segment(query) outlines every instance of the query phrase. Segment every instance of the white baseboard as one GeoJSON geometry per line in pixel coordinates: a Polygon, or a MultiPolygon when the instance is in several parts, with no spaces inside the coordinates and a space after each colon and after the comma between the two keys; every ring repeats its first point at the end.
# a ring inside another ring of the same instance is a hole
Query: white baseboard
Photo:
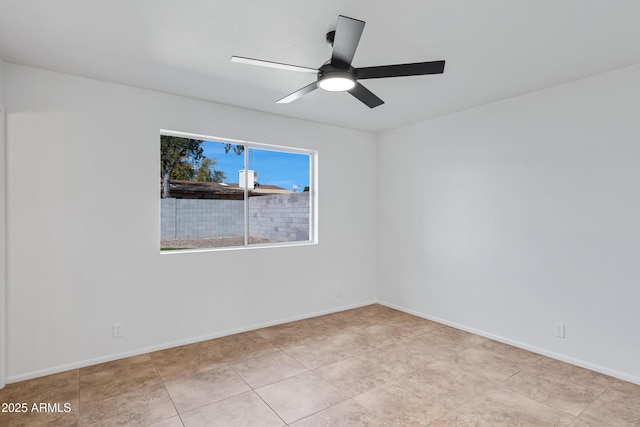
{"type": "Polygon", "coordinates": [[[496,341],[536,353],[554,359],[597,372],[629,382],[640,385],[640,377],[632,375],[575,358],[521,342],[496,335],[464,325],[426,314],[389,303],[381,301],[377,301],[377,303],[409,314],[439,323],[468,332],[496,341]]]}
{"type": "Polygon", "coordinates": [[[128,357],[136,356],[152,352],[222,337],[263,328],[333,313],[369,305],[376,303],[376,300],[369,301],[315,312],[302,315],[283,318],[273,321],[250,325],[245,327],[236,329],[223,331],[211,334],[165,343],[101,357],[88,359],[41,370],[29,372],[5,378],[7,384],[23,381],[35,378],[81,368],[128,357]]]}
{"type": "Polygon", "coordinates": [[[338,307],[297,316],[283,318],[273,321],[250,325],[246,327],[175,341],[96,358],[89,359],[45,369],[12,376],[5,379],[7,384],[81,368],[124,358],[208,340],[267,327],[320,316],[377,303],[400,311],[500,342],[539,354],[626,381],[640,385],[640,377],[632,375],[558,353],[483,331],[461,324],[382,301],[371,301],[338,307]]]}

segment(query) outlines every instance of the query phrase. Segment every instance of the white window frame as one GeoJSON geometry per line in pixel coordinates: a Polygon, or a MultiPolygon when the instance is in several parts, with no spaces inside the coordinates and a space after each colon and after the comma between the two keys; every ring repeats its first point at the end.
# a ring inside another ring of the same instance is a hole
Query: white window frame
{"type": "Polygon", "coordinates": [[[309,199],[310,203],[309,216],[309,240],[300,241],[257,243],[249,244],[249,192],[248,185],[244,185],[244,246],[236,246],[186,249],[159,251],[163,255],[199,252],[238,250],[277,247],[318,245],[318,151],[307,149],[242,140],[194,133],[161,129],[160,135],[180,137],[240,145],[245,147],[243,152],[244,160],[245,179],[248,179],[249,162],[248,154],[250,148],[308,155],[310,156],[309,185],[309,199]]]}

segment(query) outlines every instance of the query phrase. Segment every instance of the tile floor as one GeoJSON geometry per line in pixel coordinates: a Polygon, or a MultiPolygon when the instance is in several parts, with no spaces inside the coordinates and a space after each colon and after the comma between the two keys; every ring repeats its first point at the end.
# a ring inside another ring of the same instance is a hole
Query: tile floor
{"type": "Polygon", "coordinates": [[[570,365],[378,305],[365,307],[138,356],[9,385],[0,391],[0,403],[28,403],[29,413],[0,413],[0,426],[105,426],[118,425],[167,427],[216,426],[430,426],[640,426],[640,386],[570,365]],[[60,412],[31,412],[33,403],[59,403],[60,412]]]}

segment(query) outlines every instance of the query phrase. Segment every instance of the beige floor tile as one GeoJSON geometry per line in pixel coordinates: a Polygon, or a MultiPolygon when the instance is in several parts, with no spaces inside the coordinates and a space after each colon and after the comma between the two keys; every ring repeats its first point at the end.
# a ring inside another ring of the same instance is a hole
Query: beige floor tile
{"type": "Polygon", "coordinates": [[[364,328],[379,324],[387,323],[396,320],[409,316],[408,314],[382,306],[382,305],[375,304],[341,312],[332,315],[336,317],[352,326],[364,328]]]}
{"type": "Polygon", "coordinates": [[[259,395],[286,423],[290,423],[347,400],[348,396],[338,390],[313,372],[307,372],[255,390],[259,395]]]}
{"type": "Polygon", "coordinates": [[[543,358],[545,356],[506,344],[491,340],[488,340],[481,344],[481,347],[485,349],[493,352],[497,355],[505,359],[511,360],[518,363],[518,365],[524,367],[532,364],[543,358]]]}
{"type": "MultiPolygon", "coordinates": [[[[8,413],[0,412],[0,426],[7,427],[43,427],[47,426],[66,427],[76,427],[78,424],[78,399],[63,403],[45,401],[41,403],[51,403],[55,406],[48,407],[51,409],[46,409],[42,408],[37,411],[34,410],[33,404],[28,405],[29,410],[25,413],[8,413]],[[70,412],[63,412],[66,410],[65,403],[69,403],[70,412]]],[[[40,408],[37,402],[36,407],[40,408]]],[[[1,400],[3,403],[8,401],[1,400]]]]}
{"type": "Polygon", "coordinates": [[[163,385],[155,385],[144,389],[110,398],[105,400],[92,402],[82,405],[80,412],[80,426],[130,425],[147,425],[176,415],[176,411],[163,385]]]}
{"type": "Polygon", "coordinates": [[[599,387],[602,391],[613,382],[613,378],[608,376],[563,362],[546,357],[543,358],[531,365],[531,369],[549,373],[559,376],[567,381],[578,384],[582,384],[587,387],[596,389],[599,387]]]}
{"type": "Polygon", "coordinates": [[[80,369],[80,402],[84,403],[102,400],[151,386],[161,384],[161,380],[149,355],[144,355],[96,365],[86,368],[80,369]]]}
{"type": "MultiPolygon", "coordinates": [[[[233,363],[245,359],[261,356],[278,350],[279,349],[255,331],[249,332],[241,333],[208,341],[211,348],[216,355],[219,356],[219,360],[229,363],[233,363]]],[[[215,359],[218,360],[217,356],[215,359]]]]}
{"type": "Polygon", "coordinates": [[[313,318],[305,319],[295,323],[298,326],[306,332],[306,338],[300,341],[299,344],[308,343],[333,337],[341,334],[359,329],[332,317],[330,314],[319,318],[313,318]]]}
{"type": "Polygon", "coordinates": [[[348,323],[344,321],[336,314],[340,313],[333,313],[325,315],[319,316],[307,319],[311,321],[313,325],[321,325],[325,327],[330,328],[337,330],[343,331],[353,329],[353,326],[348,323]]]}
{"type": "Polygon", "coordinates": [[[420,335],[431,332],[444,327],[443,325],[429,320],[414,316],[406,316],[390,322],[390,325],[398,326],[405,330],[404,335],[409,336],[420,335]]]}
{"type": "Polygon", "coordinates": [[[221,427],[237,427],[241,426],[262,427],[278,427],[286,425],[264,402],[261,398],[256,395],[252,390],[241,394],[191,411],[181,414],[181,417],[185,427],[208,427],[212,426],[221,427]]]}
{"type": "Polygon", "coordinates": [[[380,346],[392,343],[408,336],[412,336],[416,335],[413,331],[401,325],[393,323],[379,323],[362,329],[376,339],[376,346],[380,346]]]}
{"type": "Polygon", "coordinates": [[[373,315],[369,314],[365,314],[357,313],[352,310],[348,310],[350,311],[335,314],[336,317],[354,327],[359,328],[365,328],[376,325],[385,323],[385,321],[373,315]]]}
{"type": "Polygon", "coordinates": [[[617,381],[608,389],[590,406],[579,416],[580,419],[596,426],[640,426],[640,395],[638,392],[637,387],[630,384],[617,381]]]}
{"type": "Polygon", "coordinates": [[[379,366],[397,376],[422,368],[434,362],[433,358],[421,350],[400,342],[386,345],[363,353],[359,355],[363,360],[379,366]]]}
{"type": "Polygon", "coordinates": [[[336,426],[343,427],[383,427],[389,425],[371,414],[365,407],[350,399],[291,424],[292,427],[332,427],[336,426]]]}
{"type": "Polygon", "coordinates": [[[34,426],[36,427],[52,425],[61,426],[76,426],[78,422],[79,394],[79,370],[73,370],[65,372],[7,385],[0,392],[0,403],[24,403],[26,412],[0,412],[0,426],[34,426]],[[47,412],[40,412],[40,403],[47,403],[52,405],[47,412]],[[70,408],[70,412],[66,413],[65,404],[70,408]]]}
{"type": "Polygon", "coordinates": [[[493,389],[467,403],[431,424],[430,427],[482,426],[569,426],[575,418],[561,411],[554,409],[528,398],[507,390],[493,389]]]}
{"type": "Polygon", "coordinates": [[[506,359],[495,353],[482,347],[472,347],[462,351],[451,358],[451,361],[463,369],[481,376],[495,384],[510,377],[522,370],[522,365],[514,360],[506,359]]]}
{"type": "Polygon", "coordinates": [[[403,319],[411,318],[415,318],[415,316],[380,304],[373,304],[367,306],[361,307],[362,312],[367,313],[372,316],[380,319],[385,322],[391,322],[403,319]]]}
{"type": "Polygon", "coordinates": [[[398,310],[391,308],[381,304],[372,304],[366,305],[352,310],[360,313],[368,313],[372,315],[383,317],[383,316],[388,315],[406,316],[407,314],[398,310]]]}
{"type": "Polygon", "coordinates": [[[149,427],[184,427],[184,425],[178,415],[168,418],[149,424],[149,427]]]}
{"type": "Polygon", "coordinates": [[[617,379],[613,379],[611,386],[612,388],[624,393],[630,396],[634,396],[640,399],[640,384],[636,384],[621,380],[617,379]]]}
{"type": "Polygon", "coordinates": [[[253,388],[258,388],[271,383],[300,374],[309,370],[305,366],[282,351],[278,349],[276,352],[272,352],[259,357],[243,360],[230,366],[253,388]]]}
{"type": "Polygon", "coordinates": [[[314,318],[305,319],[258,330],[256,332],[269,341],[280,348],[285,348],[314,342],[357,329],[357,328],[343,321],[335,314],[331,314],[314,318]]]}
{"type": "Polygon", "coordinates": [[[579,415],[602,393],[603,389],[599,387],[594,388],[566,381],[564,378],[551,374],[535,370],[528,370],[515,375],[500,384],[503,387],[510,390],[575,416],[579,415]]]}
{"type": "Polygon", "coordinates": [[[178,412],[181,413],[207,405],[223,399],[231,397],[250,390],[250,388],[232,368],[226,365],[207,371],[165,382],[165,386],[178,412]]]}
{"type": "Polygon", "coordinates": [[[444,362],[439,362],[411,372],[403,376],[429,394],[434,399],[442,403],[449,409],[454,409],[476,397],[488,389],[492,387],[492,383],[481,376],[464,370],[454,363],[444,362]]]}
{"type": "Polygon", "coordinates": [[[358,357],[354,357],[319,368],[313,372],[315,372],[338,389],[350,396],[354,396],[360,394],[394,379],[394,375],[385,369],[377,365],[358,357]]]}
{"type": "Polygon", "coordinates": [[[569,426],[572,427],[598,427],[591,424],[578,418],[572,422],[569,426]]]}
{"type": "Polygon", "coordinates": [[[380,338],[362,329],[353,329],[333,337],[337,342],[338,344],[353,350],[356,353],[366,351],[384,344],[384,342],[380,340],[380,338]]]}
{"type": "Polygon", "coordinates": [[[144,354],[140,355],[124,358],[85,367],[79,369],[80,377],[98,373],[109,372],[115,374],[125,371],[132,367],[140,366],[146,364],[152,363],[150,354],[144,354]]]}
{"type": "Polygon", "coordinates": [[[369,410],[373,415],[392,426],[424,426],[450,412],[445,404],[437,401],[428,391],[403,377],[352,398],[369,410]]]}
{"type": "Polygon", "coordinates": [[[65,372],[6,385],[3,389],[0,389],[0,402],[22,402],[27,403],[30,408],[33,403],[48,402],[64,402],[79,399],[79,370],[73,370],[65,372]]]}
{"type": "Polygon", "coordinates": [[[469,342],[459,339],[450,339],[451,332],[441,332],[443,327],[434,331],[416,336],[406,338],[402,341],[404,345],[408,345],[416,349],[426,356],[433,360],[442,361],[449,361],[459,353],[470,347],[469,342]]]}
{"type": "Polygon", "coordinates": [[[220,366],[224,364],[223,356],[212,350],[210,343],[207,341],[173,348],[152,353],[151,358],[162,379],[166,381],[180,377],[206,371],[220,366]]]}
{"type": "Polygon", "coordinates": [[[283,324],[257,330],[256,332],[274,346],[281,348],[287,348],[312,342],[318,337],[310,336],[309,331],[295,322],[283,324]]]}
{"type": "Polygon", "coordinates": [[[466,347],[470,347],[480,345],[488,341],[488,339],[481,336],[447,326],[443,326],[442,328],[437,329],[430,334],[445,339],[449,341],[458,343],[462,344],[466,347]]]}
{"type": "Polygon", "coordinates": [[[315,369],[324,366],[352,357],[365,350],[371,337],[365,333],[359,332],[346,332],[330,338],[320,340],[307,344],[286,348],[285,352],[310,369],[315,369]]]}
{"type": "Polygon", "coordinates": [[[62,411],[69,403],[71,412],[0,413],[0,425],[10,427],[121,425],[167,427],[180,427],[192,425],[273,425],[320,426],[455,425],[569,425],[576,427],[640,426],[640,386],[619,380],[382,306],[376,304],[133,357],[9,385],[0,390],[0,402],[16,402],[57,404],[62,411]]]}

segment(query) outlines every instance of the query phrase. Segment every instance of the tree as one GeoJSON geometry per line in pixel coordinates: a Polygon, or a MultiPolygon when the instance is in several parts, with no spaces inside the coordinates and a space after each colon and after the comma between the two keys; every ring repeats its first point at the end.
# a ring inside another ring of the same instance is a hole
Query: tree
{"type": "Polygon", "coordinates": [[[235,144],[225,143],[225,148],[224,146],[225,154],[227,154],[232,150],[237,155],[241,155],[244,151],[244,146],[242,145],[235,144]]]}
{"type": "Polygon", "coordinates": [[[173,169],[170,175],[170,180],[193,180],[195,176],[195,172],[193,163],[188,160],[181,160],[173,169]]]}
{"type": "Polygon", "coordinates": [[[162,198],[170,197],[170,181],[172,172],[181,162],[198,161],[202,158],[203,149],[201,146],[202,140],[171,136],[161,135],[161,172],[163,181],[162,184],[162,198]]]}
{"type": "Polygon", "coordinates": [[[195,171],[195,180],[202,182],[223,182],[226,178],[224,172],[222,171],[215,170],[215,166],[218,161],[214,158],[203,157],[201,161],[200,167],[195,171]]]}

